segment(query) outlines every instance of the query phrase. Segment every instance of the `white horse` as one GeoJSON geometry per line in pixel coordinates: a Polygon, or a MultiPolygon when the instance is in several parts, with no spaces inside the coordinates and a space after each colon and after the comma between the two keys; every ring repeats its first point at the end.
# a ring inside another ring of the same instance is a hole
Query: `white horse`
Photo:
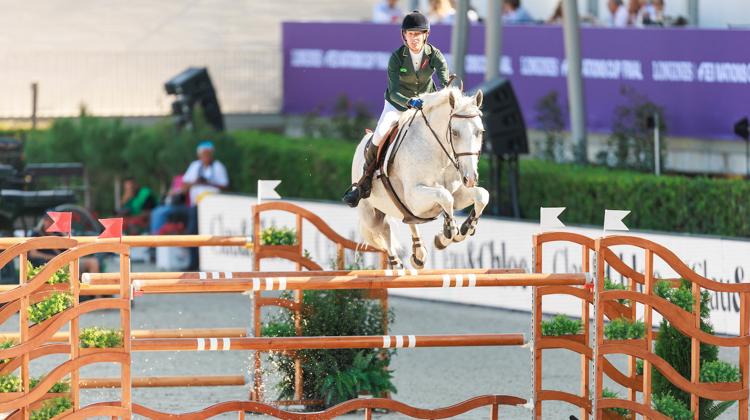
{"type": "MultiPolygon", "coordinates": [[[[477,186],[478,176],[477,166],[482,146],[483,126],[480,109],[483,96],[480,90],[473,96],[464,96],[460,88],[450,87],[440,91],[421,95],[424,102],[422,111],[414,109],[404,112],[399,121],[400,127],[396,145],[389,150],[386,160],[397,149],[391,166],[384,168],[396,194],[411,213],[421,219],[415,223],[421,223],[436,218],[442,213],[444,217],[443,231],[435,236],[434,242],[437,249],[443,249],[453,242],[460,242],[474,233],[478,219],[489,201],[489,192],[485,189],[477,186]],[[458,230],[454,217],[454,210],[467,208],[470,204],[475,207],[458,230]]],[[[400,220],[409,218],[392,199],[383,182],[376,174],[369,198],[361,200],[358,206],[361,233],[366,243],[388,253],[390,267],[403,268],[397,253],[398,243],[387,216],[400,220]]],[[[426,259],[426,250],[422,243],[417,225],[412,221],[409,225],[412,235],[412,263],[415,268],[422,268],[426,259]]],[[[356,182],[362,175],[364,156],[363,150],[369,134],[361,140],[355,152],[352,164],[352,181],[356,182]]]]}

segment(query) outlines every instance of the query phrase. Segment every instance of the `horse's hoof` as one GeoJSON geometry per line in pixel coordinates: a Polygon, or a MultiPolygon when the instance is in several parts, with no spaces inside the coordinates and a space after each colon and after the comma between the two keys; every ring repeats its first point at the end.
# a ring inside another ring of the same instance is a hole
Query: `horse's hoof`
{"type": "Polygon", "coordinates": [[[442,250],[446,248],[447,246],[447,244],[444,245],[440,239],[440,235],[436,235],[434,239],[434,245],[437,250],[442,250]]]}
{"type": "Polygon", "coordinates": [[[466,235],[464,234],[459,233],[454,236],[452,240],[454,243],[458,243],[461,242],[466,239],[466,235]]]}
{"type": "Polygon", "coordinates": [[[424,261],[420,260],[414,255],[412,255],[411,260],[411,262],[414,268],[417,269],[422,269],[424,266],[424,261]]]}

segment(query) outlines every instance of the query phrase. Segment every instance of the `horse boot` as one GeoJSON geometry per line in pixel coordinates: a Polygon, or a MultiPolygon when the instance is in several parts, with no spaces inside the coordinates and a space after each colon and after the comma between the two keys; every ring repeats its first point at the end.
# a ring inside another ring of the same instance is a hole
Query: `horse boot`
{"type": "Polygon", "coordinates": [[[372,143],[372,136],[366,144],[364,149],[365,159],[363,170],[363,174],[359,181],[355,183],[347,190],[342,199],[349,207],[357,207],[360,200],[368,198],[370,195],[372,183],[372,177],[375,170],[378,151],[378,146],[372,143]]]}

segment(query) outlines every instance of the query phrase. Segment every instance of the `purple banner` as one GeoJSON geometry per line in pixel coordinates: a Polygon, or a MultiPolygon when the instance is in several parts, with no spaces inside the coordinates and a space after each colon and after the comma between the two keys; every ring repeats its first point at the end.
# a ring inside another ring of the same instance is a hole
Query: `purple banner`
{"type": "MultiPolygon", "coordinates": [[[[738,30],[581,28],[587,124],[591,132],[611,132],[615,107],[630,102],[621,94],[623,87],[630,87],[637,93],[665,108],[667,128],[671,135],[701,138],[736,139],[732,133],[733,122],[750,113],[750,60],[747,50],[750,40],[750,31],[738,30]]],[[[351,101],[364,103],[376,118],[381,112],[387,79],[386,68],[391,52],[401,45],[399,26],[356,23],[309,23],[287,22],[283,24],[284,84],[283,113],[304,114],[317,109],[327,113],[340,95],[347,95],[351,101]]],[[[566,66],[561,26],[508,26],[503,29],[503,57],[499,66],[502,75],[511,79],[529,126],[535,127],[535,106],[539,99],[552,91],[560,93],[562,106],[567,109],[566,66]]],[[[484,26],[470,27],[465,83],[466,88],[482,83],[484,71],[484,26]]],[[[434,25],[429,41],[446,54],[450,65],[450,26],[434,25]]]]}

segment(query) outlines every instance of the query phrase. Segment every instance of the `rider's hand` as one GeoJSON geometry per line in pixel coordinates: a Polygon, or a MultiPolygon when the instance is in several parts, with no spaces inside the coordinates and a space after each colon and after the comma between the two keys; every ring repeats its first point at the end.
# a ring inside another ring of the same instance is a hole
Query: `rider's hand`
{"type": "Polygon", "coordinates": [[[423,100],[418,98],[411,98],[407,103],[408,107],[411,108],[422,109],[423,105],[423,100]]]}

